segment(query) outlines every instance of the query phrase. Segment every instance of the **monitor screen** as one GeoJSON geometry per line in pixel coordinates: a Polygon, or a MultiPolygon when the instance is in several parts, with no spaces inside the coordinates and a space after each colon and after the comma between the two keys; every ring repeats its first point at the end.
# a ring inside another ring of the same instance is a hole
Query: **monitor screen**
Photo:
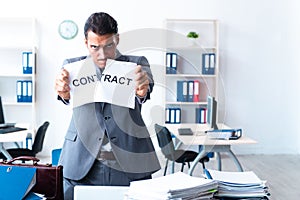
{"type": "Polygon", "coordinates": [[[214,99],[216,98],[209,95],[207,98],[207,122],[210,128],[215,129],[213,130],[217,130],[218,129],[217,124],[217,101],[214,99]]]}
{"type": "Polygon", "coordinates": [[[5,122],[4,118],[3,107],[1,97],[0,95],[0,124],[4,124],[5,122]]]}

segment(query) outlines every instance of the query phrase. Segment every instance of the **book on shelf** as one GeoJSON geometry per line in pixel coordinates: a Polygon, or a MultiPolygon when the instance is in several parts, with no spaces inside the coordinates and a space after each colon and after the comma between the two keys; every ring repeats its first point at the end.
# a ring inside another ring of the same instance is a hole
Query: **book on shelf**
{"type": "Polygon", "coordinates": [[[166,55],[166,73],[169,74],[176,74],[177,72],[177,53],[171,52],[167,52],[166,55]]]}
{"type": "Polygon", "coordinates": [[[212,75],[215,74],[215,53],[203,53],[202,56],[202,74],[212,75]]]}

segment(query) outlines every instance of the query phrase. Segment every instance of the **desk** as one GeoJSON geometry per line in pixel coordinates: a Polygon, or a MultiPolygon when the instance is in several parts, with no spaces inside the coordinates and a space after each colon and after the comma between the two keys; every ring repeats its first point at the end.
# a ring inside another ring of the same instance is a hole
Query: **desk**
{"type": "MultiPolygon", "coordinates": [[[[3,145],[3,143],[8,142],[22,142],[26,141],[26,138],[28,134],[29,130],[23,130],[25,131],[12,132],[10,133],[0,134],[0,150],[3,154],[8,160],[12,159],[11,155],[7,152],[3,145]]],[[[28,128],[25,126],[20,126],[18,127],[23,127],[28,128]]],[[[18,126],[17,123],[16,126],[18,126]]]]}
{"type": "MultiPolygon", "coordinates": [[[[209,129],[208,124],[191,124],[185,123],[187,124],[166,124],[166,126],[172,134],[173,134],[185,145],[196,145],[202,148],[201,149],[198,155],[191,165],[189,172],[188,172],[191,176],[193,172],[200,159],[204,157],[208,152],[228,152],[231,157],[237,166],[239,171],[243,171],[242,167],[237,158],[231,150],[231,145],[252,144],[258,143],[256,141],[243,135],[242,137],[237,140],[230,140],[212,139],[207,136],[204,132],[209,129]],[[179,135],[178,128],[191,128],[195,135],[179,135]]],[[[229,127],[224,124],[218,124],[219,129],[228,129],[229,127]]],[[[219,170],[221,167],[221,162],[219,159],[219,170]]]]}
{"type": "Polygon", "coordinates": [[[124,186],[93,186],[81,185],[83,186],[78,185],[74,187],[74,200],[99,199],[107,199],[120,200],[124,200],[127,192],[128,192],[129,188],[130,187],[124,186]]]}

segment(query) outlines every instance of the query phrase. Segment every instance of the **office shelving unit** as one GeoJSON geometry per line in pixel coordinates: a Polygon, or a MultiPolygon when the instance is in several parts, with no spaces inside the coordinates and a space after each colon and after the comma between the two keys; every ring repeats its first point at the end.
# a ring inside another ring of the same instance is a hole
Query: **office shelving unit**
{"type": "Polygon", "coordinates": [[[207,95],[211,95],[218,99],[218,87],[219,65],[219,46],[218,42],[219,38],[218,34],[218,21],[213,19],[204,20],[200,19],[166,19],[165,26],[167,30],[166,35],[166,52],[172,52],[177,54],[177,74],[167,74],[166,72],[165,79],[166,90],[165,99],[165,108],[171,108],[176,107],[181,109],[181,123],[195,123],[196,119],[196,108],[207,106],[207,95]],[[179,102],[177,99],[177,81],[181,80],[196,80],[200,82],[200,87],[199,102],[179,102]],[[215,55],[214,72],[213,74],[206,74],[202,73],[202,64],[203,66],[202,54],[208,54],[212,53],[215,55]],[[193,39],[187,38],[187,35],[191,30],[199,34],[199,38],[193,39]]]}
{"type": "Polygon", "coordinates": [[[36,122],[36,100],[35,96],[36,86],[36,60],[37,50],[36,23],[34,18],[0,18],[0,24],[1,28],[0,37],[0,94],[2,98],[4,109],[5,118],[7,122],[12,122],[28,124],[31,129],[34,129],[36,122]],[[17,80],[28,80],[32,81],[32,102],[17,102],[17,80]],[[23,74],[22,57],[22,52],[32,52],[33,56],[33,63],[32,74],[23,74]]]}

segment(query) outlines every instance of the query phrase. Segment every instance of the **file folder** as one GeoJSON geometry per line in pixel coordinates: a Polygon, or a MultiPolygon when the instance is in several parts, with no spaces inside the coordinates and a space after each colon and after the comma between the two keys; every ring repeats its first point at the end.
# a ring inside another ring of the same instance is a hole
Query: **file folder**
{"type": "Polygon", "coordinates": [[[181,110],[182,109],[178,108],[173,109],[175,110],[175,123],[177,124],[181,123],[181,110]]]}
{"type": "Polygon", "coordinates": [[[172,54],[171,58],[172,56],[171,64],[171,73],[176,74],[177,72],[177,54],[176,53],[172,53],[172,54]]]}
{"type": "Polygon", "coordinates": [[[32,70],[34,65],[34,56],[33,52],[23,52],[22,55],[22,62],[23,70],[23,74],[32,74],[32,70]]]}
{"type": "Polygon", "coordinates": [[[188,97],[187,101],[189,102],[193,102],[194,92],[194,81],[192,80],[190,81],[188,81],[188,97]]]}
{"type": "Polygon", "coordinates": [[[1,200],[22,199],[26,196],[35,184],[36,182],[36,168],[32,168],[15,166],[0,166],[0,174],[1,178],[0,180],[1,200]]]}
{"type": "Polygon", "coordinates": [[[27,102],[28,100],[28,90],[27,81],[22,81],[22,88],[23,102],[27,102]]]}
{"type": "Polygon", "coordinates": [[[17,102],[23,102],[24,101],[23,96],[23,91],[22,93],[23,85],[22,87],[23,81],[18,80],[17,83],[16,88],[17,98],[17,102]]]}
{"type": "Polygon", "coordinates": [[[171,109],[167,108],[165,110],[165,123],[170,123],[170,110],[171,109]]]}
{"type": "Polygon", "coordinates": [[[26,74],[28,65],[28,52],[23,52],[22,55],[22,62],[23,70],[23,74],[26,74]]]}
{"type": "Polygon", "coordinates": [[[33,52],[28,52],[28,63],[27,68],[28,66],[29,70],[31,70],[32,73],[32,69],[34,65],[34,56],[33,52]]]}
{"type": "Polygon", "coordinates": [[[27,88],[27,102],[32,102],[32,81],[26,81],[27,85],[26,84],[27,88]]]}
{"type": "Polygon", "coordinates": [[[171,74],[171,54],[170,53],[166,53],[166,74],[171,74]]]}
{"type": "Polygon", "coordinates": [[[200,81],[198,80],[194,80],[193,96],[193,102],[198,102],[200,101],[199,97],[200,98],[199,94],[200,96],[200,81]]]}
{"type": "Polygon", "coordinates": [[[203,107],[199,107],[201,108],[196,108],[196,118],[195,122],[198,123],[205,124],[207,121],[207,109],[203,107]]]}
{"type": "Polygon", "coordinates": [[[170,108],[170,123],[175,123],[176,121],[176,113],[174,108],[170,108]]]}
{"type": "Polygon", "coordinates": [[[182,81],[177,81],[177,101],[182,102],[187,102],[188,100],[188,81],[180,80],[182,81]]]}

